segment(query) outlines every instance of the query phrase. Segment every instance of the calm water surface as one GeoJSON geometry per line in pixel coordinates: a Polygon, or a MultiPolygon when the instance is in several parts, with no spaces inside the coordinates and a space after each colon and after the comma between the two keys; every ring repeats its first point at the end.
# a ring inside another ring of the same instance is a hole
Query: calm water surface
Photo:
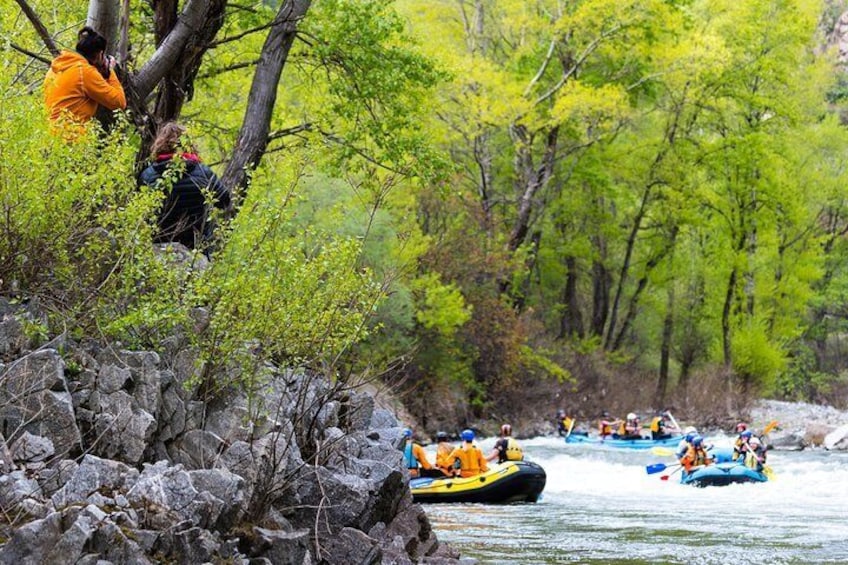
{"type": "MultiPolygon", "coordinates": [[[[629,450],[602,450],[587,446],[565,445],[561,438],[539,438],[522,442],[527,456],[546,468],[547,485],[540,503],[502,506],[432,504],[425,507],[439,538],[484,564],[546,564],[550,563],[629,564],[693,563],[714,564],[848,564],[848,455],[818,451],[793,453],[769,452],[769,462],[777,476],[774,482],[702,488],[678,484],[676,474],[668,481],[660,481],[661,474],[646,475],[645,466],[656,462],[673,463],[673,458],[629,450]]],[[[712,438],[716,445],[731,445],[727,437],[712,438]]],[[[494,439],[483,440],[484,451],[490,449],[494,439]]]]}

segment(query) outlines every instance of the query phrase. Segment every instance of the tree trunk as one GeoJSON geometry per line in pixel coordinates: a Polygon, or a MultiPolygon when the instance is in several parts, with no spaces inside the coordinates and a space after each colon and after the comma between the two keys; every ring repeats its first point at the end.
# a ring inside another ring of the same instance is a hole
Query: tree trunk
{"type": "Polygon", "coordinates": [[[152,56],[131,80],[133,93],[137,104],[143,105],[143,102],[158,84],[174,67],[187,43],[198,29],[202,27],[206,15],[213,0],[188,0],[185,5],[175,25],[159,45],[152,56]]]}
{"type": "Polygon", "coordinates": [[[585,334],[582,317],[577,296],[578,281],[577,262],[574,256],[569,255],[565,259],[565,263],[567,271],[565,284],[562,297],[562,303],[564,310],[560,319],[560,326],[559,339],[564,339],[570,336],[576,336],[582,339],[585,334]]]}
{"type": "Polygon", "coordinates": [[[674,281],[670,281],[668,290],[666,314],[664,319],[661,343],[659,375],[658,376],[656,393],[655,394],[655,406],[664,406],[667,394],[669,375],[669,361],[670,357],[674,323],[674,310],[675,296],[674,281]]]}
{"type": "MultiPolygon", "coordinates": [[[[158,91],[154,114],[158,124],[178,119],[184,103],[193,97],[195,80],[205,54],[224,22],[226,0],[211,0],[203,22],[196,32],[189,37],[169,73],[163,78],[158,91]]],[[[157,17],[161,8],[163,20],[162,29],[169,23],[175,26],[176,14],[176,2],[172,0],[157,3],[157,17]]],[[[158,20],[157,22],[157,42],[161,32],[158,20]]]]}
{"type": "Polygon", "coordinates": [[[114,56],[118,53],[119,43],[119,33],[121,14],[121,4],[120,0],[90,0],[87,17],[86,24],[94,29],[107,40],[107,54],[114,56]]]}
{"type": "Polygon", "coordinates": [[[276,16],[262,49],[251,87],[244,119],[232,157],[228,163],[221,181],[234,193],[246,186],[249,171],[257,166],[267,146],[271,120],[276,100],[278,84],[296,34],[297,24],[306,15],[312,0],[286,0],[276,16]]]}
{"type": "Polygon", "coordinates": [[[604,264],[603,257],[594,261],[592,269],[593,277],[593,306],[591,331],[593,335],[601,337],[603,335],[609,307],[609,294],[611,282],[611,277],[608,270],[604,264]]]}
{"type": "Polygon", "coordinates": [[[525,153],[518,159],[524,163],[518,171],[522,180],[523,190],[519,199],[517,214],[508,245],[509,250],[515,252],[524,242],[528,233],[534,208],[534,201],[539,191],[543,190],[551,178],[556,158],[559,127],[555,125],[546,135],[544,156],[537,170],[532,170],[532,162],[529,156],[532,141],[518,140],[521,145],[517,151],[525,153]]]}

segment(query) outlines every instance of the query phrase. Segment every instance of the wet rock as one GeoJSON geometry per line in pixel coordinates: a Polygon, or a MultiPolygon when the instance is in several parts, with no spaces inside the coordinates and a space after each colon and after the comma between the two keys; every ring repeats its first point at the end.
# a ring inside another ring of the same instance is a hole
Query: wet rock
{"type": "Polygon", "coordinates": [[[823,441],[823,445],[826,449],[843,451],[848,450],[848,425],[844,425],[827,434],[823,441]]]}

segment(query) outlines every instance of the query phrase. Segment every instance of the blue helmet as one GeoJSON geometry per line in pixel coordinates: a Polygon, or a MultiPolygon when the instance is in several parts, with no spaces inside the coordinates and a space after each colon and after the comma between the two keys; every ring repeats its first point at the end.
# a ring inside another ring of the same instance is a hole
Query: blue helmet
{"type": "Polygon", "coordinates": [[[703,441],[703,437],[699,436],[695,436],[692,440],[692,445],[696,447],[700,447],[702,445],[703,441]]]}
{"type": "Polygon", "coordinates": [[[694,439],[694,438],[699,437],[697,433],[695,432],[691,432],[687,434],[684,438],[687,442],[692,443],[694,439]]]}
{"type": "Polygon", "coordinates": [[[746,440],[749,440],[752,436],[753,435],[751,430],[746,429],[740,433],[740,437],[746,440]]]}
{"type": "Polygon", "coordinates": [[[475,438],[475,433],[470,429],[466,429],[461,432],[460,436],[463,441],[472,442],[475,438]]]}
{"type": "Polygon", "coordinates": [[[413,433],[411,429],[409,428],[404,428],[402,434],[404,438],[411,438],[413,435],[413,433]]]}

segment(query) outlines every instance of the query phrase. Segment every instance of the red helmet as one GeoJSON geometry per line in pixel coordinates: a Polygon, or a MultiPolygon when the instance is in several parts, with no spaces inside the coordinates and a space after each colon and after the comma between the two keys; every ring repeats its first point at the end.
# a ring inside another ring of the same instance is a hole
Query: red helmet
{"type": "Polygon", "coordinates": [[[740,422],[736,424],[736,432],[739,433],[743,432],[743,431],[747,430],[747,424],[743,422],[740,422]]]}

